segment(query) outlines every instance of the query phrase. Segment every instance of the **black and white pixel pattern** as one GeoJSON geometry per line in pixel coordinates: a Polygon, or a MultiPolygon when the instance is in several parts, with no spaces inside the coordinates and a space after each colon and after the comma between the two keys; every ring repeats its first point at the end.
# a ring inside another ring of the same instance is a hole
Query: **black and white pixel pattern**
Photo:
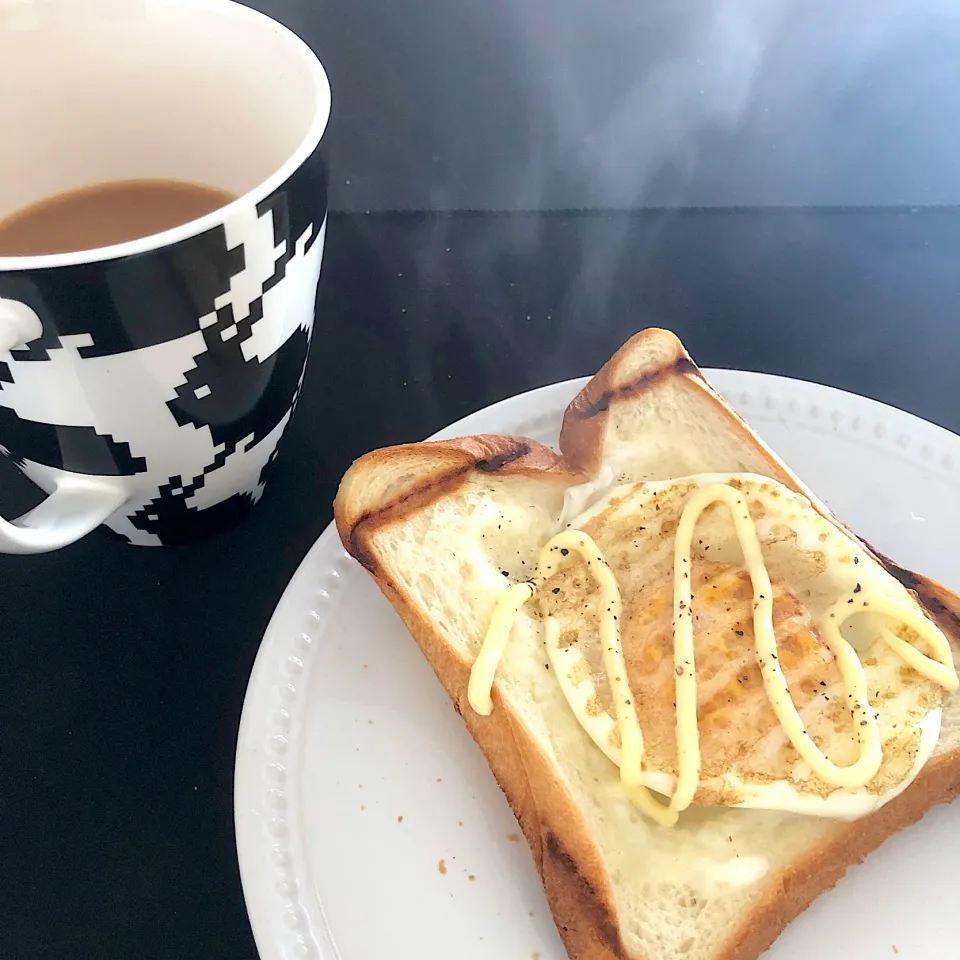
{"type": "Polygon", "coordinates": [[[28,476],[48,491],[62,472],[129,478],[133,499],[107,523],[116,535],[140,544],[182,543],[208,533],[233,520],[262,496],[264,469],[273,458],[300,391],[314,319],[314,302],[324,243],[326,206],[326,173],[319,150],[274,193],[231,216],[223,225],[164,249],[132,257],[74,267],[0,275],[0,295],[26,302],[42,319],[43,336],[0,361],[0,444],[28,476]]]}

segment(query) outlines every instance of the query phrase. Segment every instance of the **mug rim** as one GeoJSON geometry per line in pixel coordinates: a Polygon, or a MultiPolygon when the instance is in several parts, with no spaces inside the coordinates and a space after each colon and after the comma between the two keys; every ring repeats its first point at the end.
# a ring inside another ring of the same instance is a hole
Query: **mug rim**
{"type": "Polygon", "coordinates": [[[84,265],[132,256],[160,249],[199,235],[223,222],[244,205],[267,196],[283,183],[310,157],[321,141],[328,124],[331,111],[331,91],[328,76],[319,58],[299,35],[268,15],[233,0],[173,0],[174,6],[220,11],[225,15],[249,19],[263,28],[280,35],[303,60],[312,78],[317,105],[307,130],[297,147],[271,175],[229,203],[205,215],[172,228],[130,241],[85,250],[26,256],[0,256],[0,273],[84,265]]]}

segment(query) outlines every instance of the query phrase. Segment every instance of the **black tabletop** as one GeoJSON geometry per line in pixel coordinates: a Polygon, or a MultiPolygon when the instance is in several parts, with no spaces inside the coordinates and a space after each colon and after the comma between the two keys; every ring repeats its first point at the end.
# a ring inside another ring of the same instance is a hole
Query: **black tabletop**
{"type": "MultiPolygon", "coordinates": [[[[336,482],[353,457],[376,445],[418,439],[495,400],[552,381],[593,372],[628,335],[649,324],[668,326],[678,333],[701,365],[761,370],[827,383],[886,401],[960,433],[960,394],[956,374],[960,348],[960,211],[907,209],[519,215],[333,215],[330,221],[312,352],[299,408],[283,440],[277,470],[262,502],[240,527],[190,548],[126,548],[96,535],[50,556],[0,558],[2,653],[0,657],[0,957],[11,960],[69,960],[73,958],[256,958],[236,864],[232,812],[234,750],[245,686],[266,624],[291,574],[330,518],[336,482]]],[[[0,514],[13,517],[40,497],[5,461],[0,464],[0,514]]]]}

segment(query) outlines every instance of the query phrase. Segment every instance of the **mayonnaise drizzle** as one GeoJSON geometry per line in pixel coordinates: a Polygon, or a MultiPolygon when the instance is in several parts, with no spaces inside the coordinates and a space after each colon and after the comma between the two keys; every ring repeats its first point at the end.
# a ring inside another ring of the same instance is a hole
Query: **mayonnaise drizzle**
{"type": "Polygon", "coordinates": [[[669,825],[676,822],[678,813],[656,800],[642,779],[643,739],[630,687],[620,639],[620,619],[622,615],[622,601],[616,578],[596,544],[587,534],[580,531],[569,531],[556,535],[541,551],[537,573],[541,576],[559,564],[557,560],[570,551],[578,553],[596,579],[600,592],[599,630],[602,660],[614,702],[614,714],[621,742],[620,774],[622,783],[634,803],[644,812],[659,822],[669,825]]]}
{"type": "MultiPolygon", "coordinates": [[[[939,629],[918,610],[869,589],[859,590],[858,603],[839,599],[821,624],[824,641],[835,657],[848,698],[860,749],[858,760],[847,766],[834,765],[807,734],[779,663],[773,623],[773,590],[762,554],[758,533],[742,492],[720,482],[696,489],[686,500],[677,529],[674,551],[674,660],[678,765],[676,784],[669,805],[660,804],[643,782],[643,739],[630,687],[620,639],[621,596],[616,578],[594,540],[581,530],[564,531],[551,539],[541,550],[534,579],[510,586],[499,598],[470,676],[467,699],[475,712],[487,716],[492,710],[491,693],[496,671],[518,613],[571,551],[579,555],[593,574],[600,592],[599,630],[603,661],[614,702],[615,721],[621,742],[620,779],[632,802],[661,824],[672,825],[691,804],[699,784],[701,761],[697,715],[697,695],[690,568],[693,536],[699,517],[712,503],[724,503],[730,510],[754,594],[753,623],[757,656],[767,697],[788,739],[816,776],[840,788],[861,788],[876,776],[883,759],[879,726],[868,701],[866,676],[856,651],[840,633],[845,620],[865,610],[898,620],[930,645],[936,658],[928,657],[884,626],[880,634],[893,651],[918,672],[952,692],[960,687],[949,642],[939,629]]],[[[548,651],[557,647],[558,624],[549,616],[545,618],[548,651]]],[[[580,722],[579,710],[570,702],[580,722]]]]}
{"type": "MultiPolygon", "coordinates": [[[[826,782],[843,787],[861,787],[877,775],[883,757],[878,724],[868,702],[866,676],[855,650],[839,633],[840,622],[834,617],[825,623],[824,640],[835,656],[856,722],[855,727],[860,745],[860,757],[851,765],[842,768],[831,762],[810,737],[792,699],[779,662],[773,624],[773,589],[763,560],[759,538],[744,496],[727,485],[717,484],[699,489],[690,496],[685,504],[676,535],[674,582],[675,655],[679,664],[682,656],[692,664],[693,656],[690,568],[693,532],[704,509],[719,501],[729,507],[753,590],[753,624],[757,656],[767,697],[787,737],[815,774],[826,782]]],[[[696,680],[677,666],[678,792],[692,800],[699,778],[699,735],[696,723],[696,680]],[[693,725],[689,721],[689,707],[683,716],[684,724],[681,730],[681,680],[685,701],[692,698],[693,725]]]]}
{"type": "Polygon", "coordinates": [[[532,583],[518,583],[512,585],[499,597],[479,653],[472,667],[468,685],[468,700],[473,710],[484,717],[492,713],[492,688],[497,667],[505,649],[514,622],[524,604],[534,596],[535,588],[532,583]]]}
{"type": "Polygon", "coordinates": [[[881,635],[890,648],[916,671],[951,692],[960,688],[960,678],[955,671],[951,646],[946,637],[919,611],[888,597],[876,595],[861,603],[862,607],[869,607],[872,612],[882,614],[899,621],[917,634],[930,645],[937,659],[926,656],[909,643],[892,633],[888,627],[882,628],[881,635]]]}

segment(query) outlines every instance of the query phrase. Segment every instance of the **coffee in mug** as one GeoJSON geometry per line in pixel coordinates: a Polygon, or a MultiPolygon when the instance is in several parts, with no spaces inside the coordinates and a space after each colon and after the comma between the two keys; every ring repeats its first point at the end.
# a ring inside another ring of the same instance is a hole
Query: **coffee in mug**
{"type": "Polygon", "coordinates": [[[305,43],[273,20],[232,0],[40,0],[0,5],[0,89],[18,93],[0,98],[0,314],[0,450],[49,495],[36,509],[15,521],[0,519],[0,551],[30,553],[63,547],[101,524],[125,543],[181,544],[229,524],[257,502],[300,391],[314,320],[314,305],[326,230],[326,180],[322,142],[331,103],[325,71],[305,43]]]}
{"type": "Polygon", "coordinates": [[[115,181],[67,191],[32,204],[0,220],[0,256],[10,257],[33,256],[87,250],[138,240],[189,222],[221,208],[236,199],[235,195],[218,187],[171,180],[154,179],[115,181]]]}

